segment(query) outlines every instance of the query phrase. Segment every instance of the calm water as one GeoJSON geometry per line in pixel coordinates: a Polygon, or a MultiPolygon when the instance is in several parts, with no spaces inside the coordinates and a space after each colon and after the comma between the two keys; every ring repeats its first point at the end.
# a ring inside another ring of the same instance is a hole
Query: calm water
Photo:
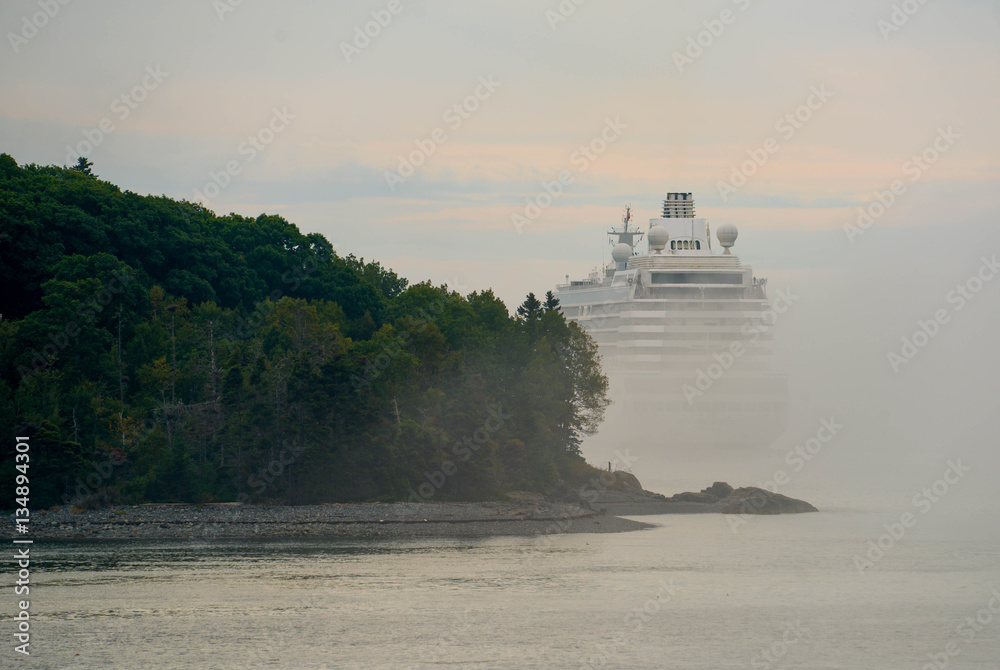
{"type": "MultiPolygon", "coordinates": [[[[734,534],[723,516],[644,517],[662,525],[654,530],[612,535],[552,535],[541,540],[526,538],[360,542],[329,541],[194,543],[46,543],[34,549],[46,562],[35,566],[33,655],[16,668],[312,668],[672,668],[921,669],[952,642],[958,652],[947,668],[1000,668],[1000,615],[987,611],[991,590],[1000,588],[1000,544],[995,533],[962,540],[936,527],[914,527],[863,575],[853,562],[894,513],[842,510],[812,515],[752,518],[734,534]],[[981,623],[958,630],[964,619],[978,615],[981,623]]],[[[10,659],[10,598],[3,598],[4,659],[10,659]]]]}

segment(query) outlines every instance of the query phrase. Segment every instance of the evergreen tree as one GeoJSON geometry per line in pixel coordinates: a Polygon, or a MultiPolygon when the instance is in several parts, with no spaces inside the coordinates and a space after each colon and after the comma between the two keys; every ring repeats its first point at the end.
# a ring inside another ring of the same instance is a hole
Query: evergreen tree
{"type": "Polygon", "coordinates": [[[89,176],[93,175],[91,168],[93,166],[93,162],[88,160],[85,156],[80,156],[76,164],[71,169],[89,176]]]}
{"type": "Polygon", "coordinates": [[[517,315],[525,321],[532,322],[537,320],[541,311],[542,305],[533,292],[527,295],[525,300],[517,309],[517,315]]]}
{"type": "Polygon", "coordinates": [[[560,303],[558,299],[551,290],[546,292],[545,297],[544,309],[546,312],[551,311],[558,309],[560,303]]]}

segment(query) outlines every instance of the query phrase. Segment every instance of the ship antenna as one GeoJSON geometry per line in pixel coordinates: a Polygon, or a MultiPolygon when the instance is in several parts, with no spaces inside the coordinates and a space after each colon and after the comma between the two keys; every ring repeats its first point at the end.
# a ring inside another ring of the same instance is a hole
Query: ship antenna
{"type": "Polygon", "coordinates": [[[608,233],[610,238],[609,243],[613,245],[616,243],[614,238],[617,238],[617,243],[625,243],[634,248],[637,242],[643,238],[644,234],[636,229],[630,231],[628,227],[631,219],[631,206],[629,203],[626,207],[625,213],[622,215],[623,226],[621,230],[616,230],[613,226],[608,233]]]}

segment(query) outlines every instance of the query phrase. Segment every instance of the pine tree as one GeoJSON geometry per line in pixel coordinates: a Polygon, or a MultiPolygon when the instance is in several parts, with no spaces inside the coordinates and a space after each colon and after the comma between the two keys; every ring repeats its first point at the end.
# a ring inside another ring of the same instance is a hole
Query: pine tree
{"type": "Polygon", "coordinates": [[[93,166],[93,162],[88,160],[85,156],[80,156],[76,164],[71,169],[82,173],[89,176],[93,176],[91,168],[93,166]]]}
{"type": "Polygon", "coordinates": [[[545,297],[544,310],[547,312],[552,311],[558,309],[560,302],[558,298],[556,298],[551,290],[546,292],[545,297]]]}
{"type": "Polygon", "coordinates": [[[533,292],[528,294],[525,300],[517,309],[517,315],[525,321],[536,321],[540,315],[542,305],[533,292]]]}

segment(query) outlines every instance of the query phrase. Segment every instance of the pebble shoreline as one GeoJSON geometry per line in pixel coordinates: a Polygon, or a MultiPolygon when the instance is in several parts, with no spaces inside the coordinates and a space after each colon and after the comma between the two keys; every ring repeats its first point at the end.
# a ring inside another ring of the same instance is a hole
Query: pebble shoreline
{"type": "Polygon", "coordinates": [[[275,537],[442,537],[529,535],[560,533],[608,533],[652,528],[650,524],[600,514],[571,504],[543,502],[532,504],[488,502],[478,503],[403,503],[337,504],[292,507],[287,506],[229,505],[148,505],[115,507],[96,510],[75,510],[68,508],[34,512],[28,524],[29,534],[11,533],[13,538],[48,539],[237,539],[275,537]]]}

